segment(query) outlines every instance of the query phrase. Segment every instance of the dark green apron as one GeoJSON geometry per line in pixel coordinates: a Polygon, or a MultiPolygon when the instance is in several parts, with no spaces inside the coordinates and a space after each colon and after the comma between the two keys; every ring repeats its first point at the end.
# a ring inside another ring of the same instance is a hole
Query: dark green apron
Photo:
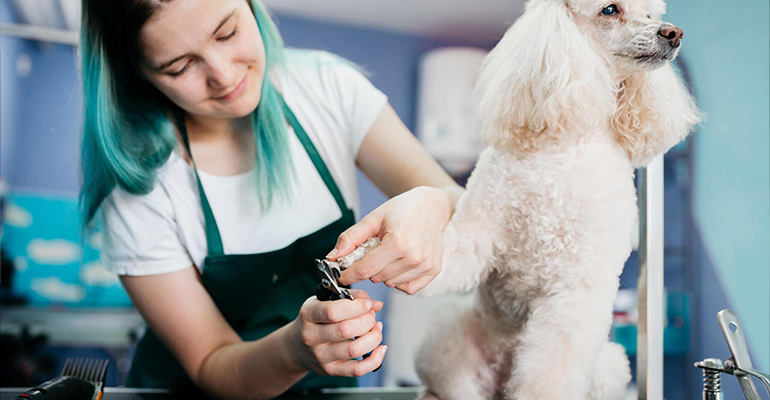
{"type": "MultiPolygon", "coordinates": [[[[224,254],[220,233],[196,169],[195,172],[203,210],[208,251],[203,266],[201,279],[204,286],[227,321],[244,341],[253,341],[263,337],[294,320],[305,300],[316,292],[316,286],[319,281],[313,262],[333,249],[340,234],[355,223],[354,213],[347,206],[327,167],[299,122],[284,101],[283,108],[288,120],[342,213],[341,218],[319,230],[297,240],[285,248],[265,253],[228,255],[224,254]]],[[[169,388],[179,391],[198,391],[177,360],[149,328],[138,344],[127,383],[129,387],[158,388],[169,388]]],[[[288,393],[311,392],[321,388],[357,386],[356,378],[322,376],[310,372],[292,387],[288,393]]],[[[183,118],[178,124],[188,152],[192,159],[183,118]]]]}

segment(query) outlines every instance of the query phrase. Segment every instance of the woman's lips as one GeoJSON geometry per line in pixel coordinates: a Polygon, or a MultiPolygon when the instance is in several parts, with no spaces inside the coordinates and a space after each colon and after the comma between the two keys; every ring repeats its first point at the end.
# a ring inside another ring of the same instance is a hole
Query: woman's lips
{"type": "Polygon", "coordinates": [[[248,75],[246,75],[234,90],[229,93],[225,95],[220,97],[216,97],[215,100],[228,101],[233,99],[237,97],[245,91],[246,85],[248,75]]]}

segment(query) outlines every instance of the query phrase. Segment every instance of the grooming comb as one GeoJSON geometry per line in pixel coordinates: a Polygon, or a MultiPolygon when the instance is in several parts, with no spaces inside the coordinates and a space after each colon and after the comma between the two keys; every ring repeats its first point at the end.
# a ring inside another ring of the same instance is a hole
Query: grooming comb
{"type": "Polygon", "coordinates": [[[16,400],[40,399],[45,400],[101,400],[107,368],[109,363],[108,359],[96,359],[68,358],[60,376],[44,383],[17,396],[16,400]]]}

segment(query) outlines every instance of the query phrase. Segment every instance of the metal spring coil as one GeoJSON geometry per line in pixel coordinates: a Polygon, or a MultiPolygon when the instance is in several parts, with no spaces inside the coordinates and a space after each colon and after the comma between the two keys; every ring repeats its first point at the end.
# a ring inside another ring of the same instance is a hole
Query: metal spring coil
{"type": "Polygon", "coordinates": [[[705,369],[703,371],[704,379],[703,377],[704,387],[704,392],[715,393],[721,393],[721,383],[720,374],[718,371],[714,371],[705,369]]]}

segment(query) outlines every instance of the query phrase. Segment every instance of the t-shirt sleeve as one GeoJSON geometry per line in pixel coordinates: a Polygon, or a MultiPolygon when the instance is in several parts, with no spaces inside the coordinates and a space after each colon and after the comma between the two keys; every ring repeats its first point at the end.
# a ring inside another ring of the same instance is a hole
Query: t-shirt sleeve
{"type": "Polygon", "coordinates": [[[171,199],[161,185],[157,184],[154,190],[145,195],[133,195],[117,187],[112,192],[104,201],[100,209],[104,239],[100,259],[104,267],[119,275],[153,275],[177,271],[194,265],[180,238],[171,199]]]}
{"type": "Polygon", "coordinates": [[[327,61],[324,66],[327,84],[331,86],[331,91],[336,96],[347,130],[349,149],[353,158],[357,157],[360,147],[366,135],[388,102],[387,96],[370,82],[361,70],[351,63],[341,58],[331,60],[327,61]]]}

